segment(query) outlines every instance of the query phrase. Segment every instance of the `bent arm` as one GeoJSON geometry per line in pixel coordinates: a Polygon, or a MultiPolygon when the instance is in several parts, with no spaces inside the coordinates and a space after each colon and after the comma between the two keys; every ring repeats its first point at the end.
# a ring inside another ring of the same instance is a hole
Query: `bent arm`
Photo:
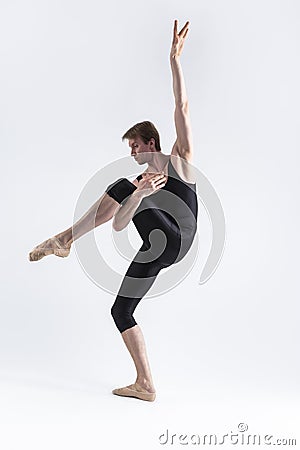
{"type": "Polygon", "coordinates": [[[160,173],[145,173],[136,184],[135,182],[136,188],[127,199],[125,204],[119,207],[114,216],[113,227],[116,231],[120,231],[127,226],[144,197],[146,197],[153,194],[164,186],[166,182],[166,177],[163,173],[159,172],[160,173]]]}
{"type": "Polygon", "coordinates": [[[115,231],[120,231],[126,227],[129,223],[133,216],[136,210],[140,204],[143,198],[143,196],[140,191],[134,191],[127,200],[125,204],[120,206],[117,210],[114,216],[112,225],[115,231]]]}

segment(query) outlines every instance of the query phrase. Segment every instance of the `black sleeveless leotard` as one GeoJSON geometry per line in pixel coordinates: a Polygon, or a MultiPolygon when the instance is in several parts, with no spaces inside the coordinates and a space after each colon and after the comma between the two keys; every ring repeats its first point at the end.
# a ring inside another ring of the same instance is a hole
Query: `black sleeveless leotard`
{"type": "MultiPolygon", "coordinates": [[[[168,179],[166,185],[153,194],[143,198],[132,219],[134,224],[144,243],[144,248],[149,249],[152,254],[158,256],[158,260],[167,264],[180,261],[188,251],[196,233],[198,207],[195,183],[189,183],[182,180],[174,168],[170,158],[168,165],[168,179]],[[151,233],[156,229],[161,230],[162,233],[152,234],[151,240],[151,233]],[[162,245],[166,247],[163,253],[161,253],[162,245]],[[163,240],[162,232],[167,239],[163,240]]],[[[140,180],[143,175],[139,175],[136,179],[140,180]]]]}

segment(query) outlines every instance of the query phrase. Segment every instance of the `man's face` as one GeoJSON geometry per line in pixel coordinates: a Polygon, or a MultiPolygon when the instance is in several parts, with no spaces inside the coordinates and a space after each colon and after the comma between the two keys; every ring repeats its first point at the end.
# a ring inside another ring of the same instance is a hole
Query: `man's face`
{"type": "Polygon", "coordinates": [[[157,151],[156,150],[155,145],[155,141],[152,137],[148,143],[149,144],[144,144],[144,143],[140,137],[137,137],[133,139],[129,139],[129,146],[131,149],[131,155],[139,165],[149,162],[152,160],[152,153],[157,151]]]}

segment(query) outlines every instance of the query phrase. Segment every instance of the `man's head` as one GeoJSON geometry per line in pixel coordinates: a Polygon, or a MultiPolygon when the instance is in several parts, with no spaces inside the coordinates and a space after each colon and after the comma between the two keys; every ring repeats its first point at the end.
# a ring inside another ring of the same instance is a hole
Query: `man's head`
{"type": "Polygon", "coordinates": [[[145,121],[140,123],[136,124],[127,131],[122,137],[122,142],[124,139],[128,139],[128,143],[131,149],[131,154],[135,159],[138,164],[143,164],[151,161],[153,152],[161,152],[160,143],[159,133],[155,127],[150,121],[145,121]]]}

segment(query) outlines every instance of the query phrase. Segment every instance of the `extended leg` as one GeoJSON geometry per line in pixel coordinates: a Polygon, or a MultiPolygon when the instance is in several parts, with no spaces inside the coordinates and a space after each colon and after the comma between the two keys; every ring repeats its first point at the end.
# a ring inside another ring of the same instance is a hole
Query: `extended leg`
{"type": "Polygon", "coordinates": [[[49,239],[40,244],[32,250],[29,255],[29,261],[37,261],[47,255],[54,254],[57,256],[65,257],[69,255],[72,242],[73,242],[80,237],[94,228],[106,222],[112,218],[116,210],[119,205],[118,202],[105,193],[104,193],[86,213],[73,226],[49,239]]]}
{"type": "Polygon", "coordinates": [[[119,180],[108,186],[105,192],[86,213],[83,217],[78,220],[73,226],[47,240],[35,247],[29,255],[29,261],[37,261],[46,256],[54,253],[56,256],[65,257],[69,255],[72,242],[79,238],[87,232],[111,219],[122,200],[126,198],[137,188],[125,178],[119,180]]]}
{"type": "Polygon", "coordinates": [[[74,241],[91,230],[106,222],[112,218],[119,204],[107,194],[105,192],[86,213],[83,217],[78,220],[73,226],[55,236],[61,241],[63,245],[67,246],[71,246],[74,241]]]}

